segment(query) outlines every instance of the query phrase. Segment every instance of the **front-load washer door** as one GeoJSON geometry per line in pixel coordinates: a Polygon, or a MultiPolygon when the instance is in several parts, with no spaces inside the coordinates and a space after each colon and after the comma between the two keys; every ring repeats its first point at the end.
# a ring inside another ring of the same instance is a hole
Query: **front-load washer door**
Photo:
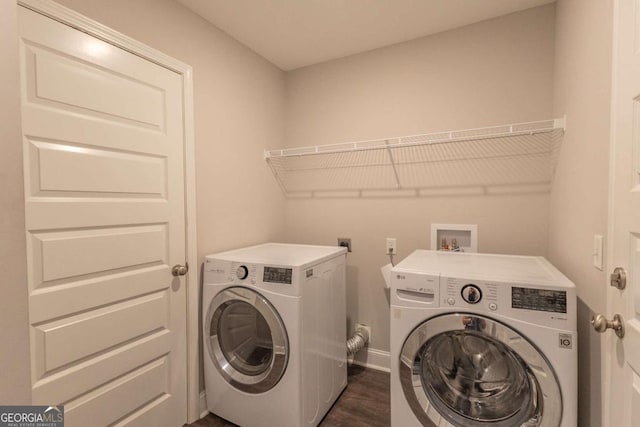
{"type": "Polygon", "coordinates": [[[289,354],[289,349],[287,333],[283,322],[275,309],[266,298],[251,289],[243,287],[230,287],[217,294],[208,308],[205,324],[205,342],[214,365],[226,381],[234,387],[245,392],[254,394],[266,392],[276,385],[286,370],[289,354]]]}
{"type": "Polygon", "coordinates": [[[405,398],[419,421],[425,426],[441,426],[443,419],[454,426],[477,427],[559,427],[562,416],[562,396],[556,375],[545,356],[530,342],[520,334],[506,325],[495,320],[474,314],[452,313],[428,319],[411,332],[403,345],[399,362],[399,376],[405,398]]]}

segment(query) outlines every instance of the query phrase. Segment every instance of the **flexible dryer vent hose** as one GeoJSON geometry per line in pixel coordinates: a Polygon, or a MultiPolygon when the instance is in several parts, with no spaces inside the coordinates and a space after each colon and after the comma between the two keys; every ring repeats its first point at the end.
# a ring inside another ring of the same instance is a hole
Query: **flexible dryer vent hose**
{"type": "Polygon", "coordinates": [[[369,340],[369,334],[367,330],[363,328],[358,328],[350,338],[348,339],[346,344],[347,348],[347,355],[352,355],[360,350],[365,347],[369,340]]]}

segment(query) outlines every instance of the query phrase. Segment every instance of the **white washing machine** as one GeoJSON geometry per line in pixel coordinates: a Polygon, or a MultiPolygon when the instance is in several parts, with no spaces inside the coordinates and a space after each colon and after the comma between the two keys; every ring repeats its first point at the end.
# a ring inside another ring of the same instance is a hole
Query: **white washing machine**
{"type": "Polygon", "coordinates": [[[391,282],[391,424],[395,427],[423,426],[508,427],[575,427],[577,423],[577,343],[575,286],[544,258],[467,253],[452,253],[417,250],[393,268],[391,282]]]}
{"type": "Polygon", "coordinates": [[[317,426],[347,384],[345,255],[347,248],[270,243],[207,256],[204,265],[202,309],[203,317],[203,346],[206,398],[209,411],[242,427],[273,426],[317,426]]]}

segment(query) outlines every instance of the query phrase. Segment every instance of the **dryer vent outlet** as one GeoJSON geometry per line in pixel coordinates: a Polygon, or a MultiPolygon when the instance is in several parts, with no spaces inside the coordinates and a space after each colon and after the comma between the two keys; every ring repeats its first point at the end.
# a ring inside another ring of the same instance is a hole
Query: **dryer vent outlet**
{"type": "Polygon", "coordinates": [[[370,327],[362,324],[356,324],[356,329],[352,336],[348,339],[346,344],[348,356],[353,355],[364,348],[370,340],[370,327]]]}
{"type": "Polygon", "coordinates": [[[371,327],[368,325],[360,323],[356,323],[355,327],[355,331],[362,330],[366,331],[368,340],[366,341],[371,342],[372,336],[371,331],[371,327]]]}

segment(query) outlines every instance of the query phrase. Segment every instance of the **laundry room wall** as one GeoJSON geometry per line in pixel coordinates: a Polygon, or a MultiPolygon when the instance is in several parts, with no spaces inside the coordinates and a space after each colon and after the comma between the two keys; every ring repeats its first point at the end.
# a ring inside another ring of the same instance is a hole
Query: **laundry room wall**
{"type": "Polygon", "coordinates": [[[17,32],[16,3],[11,1],[1,1],[0,6],[0,93],[0,142],[2,150],[0,157],[0,235],[0,261],[4,267],[0,288],[0,364],[2,371],[0,385],[0,403],[5,404],[31,404],[31,395],[26,268],[26,241],[24,231],[24,199],[22,159],[17,32]]]}
{"type": "Polygon", "coordinates": [[[284,106],[284,72],[174,0],[59,0],[60,3],[99,22],[192,66],[194,79],[194,107],[196,162],[198,254],[200,261],[208,253],[274,240],[282,234],[284,223],[283,198],[263,160],[263,149],[280,146],[283,140],[284,106]]]}
{"type": "MultiPolygon", "coordinates": [[[[400,44],[288,72],[286,82],[286,147],[309,146],[531,121],[552,118],[552,97],[554,42],[554,5],[551,4],[400,44]]],[[[512,254],[546,255],[549,197],[547,192],[538,192],[484,195],[382,198],[323,198],[289,199],[286,205],[286,239],[291,242],[335,245],[337,236],[352,238],[353,252],[347,257],[348,311],[350,330],[356,321],[372,325],[371,348],[389,351],[389,318],[388,298],[379,269],[389,261],[385,253],[385,237],[397,237],[399,260],[418,248],[430,248],[430,223],[462,223],[479,224],[479,251],[512,254]]]]}
{"type": "Polygon", "coordinates": [[[558,0],[556,15],[556,40],[553,107],[555,115],[567,114],[567,129],[563,138],[550,200],[549,243],[548,258],[576,284],[578,297],[579,387],[579,426],[584,427],[602,426],[602,378],[604,358],[601,354],[602,336],[594,331],[589,323],[593,312],[607,313],[606,306],[607,272],[596,269],[592,264],[593,234],[605,236],[605,255],[606,248],[609,172],[609,150],[613,1],[558,0]]]}

